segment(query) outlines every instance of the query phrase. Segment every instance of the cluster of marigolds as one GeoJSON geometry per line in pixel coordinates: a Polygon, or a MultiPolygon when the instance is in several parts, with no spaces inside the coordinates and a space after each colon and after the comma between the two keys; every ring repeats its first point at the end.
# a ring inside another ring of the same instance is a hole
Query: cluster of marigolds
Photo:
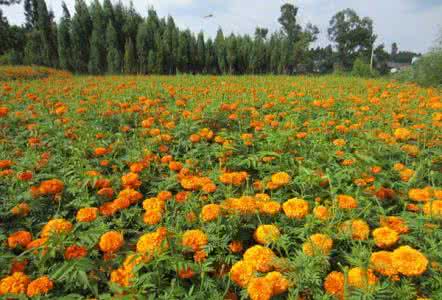
{"type": "MultiPolygon", "coordinates": [[[[258,106],[260,92],[253,88],[249,90],[235,82],[216,89],[212,80],[207,90],[163,85],[170,108],[159,98],[140,97],[131,103],[105,99],[102,109],[94,111],[100,84],[81,85],[81,100],[59,102],[51,100],[54,95],[72,97],[72,86],[59,93],[46,89],[47,95],[22,92],[20,84],[4,83],[1,94],[10,99],[0,106],[0,129],[8,128],[8,122],[20,123],[27,139],[10,157],[0,157],[0,181],[10,186],[15,179],[17,191],[28,192],[31,198],[13,202],[6,214],[11,225],[4,232],[7,238],[0,254],[18,256],[10,261],[10,267],[1,269],[0,296],[25,295],[29,297],[49,295],[53,290],[64,291],[49,274],[40,274],[34,264],[35,257],[48,255],[53,239],[70,237],[75,242],[75,232],[99,222],[111,224],[113,219],[132,209],[147,230],[128,234],[131,229],[112,226],[100,236],[93,248],[71,241],[63,248],[62,259],[69,262],[87,257],[96,249],[102,259],[113,263],[107,274],[110,282],[124,289],[123,295],[135,287],[142,267],[165,255],[178,251],[192,263],[176,269],[177,278],[184,281],[199,280],[199,266],[209,261],[213,251],[208,226],[236,218],[255,225],[249,237],[229,240],[223,255],[232,255],[237,259],[231,264],[224,263],[214,276],[228,279],[235,284],[227,288],[225,299],[237,299],[243,289],[252,300],[265,300],[288,293],[297,286],[290,261],[276,245],[286,242],[290,229],[308,227],[309,232],[295,248],[308,258],[323,257],[332,262],[344,243],[355,245],[359,242],[371,249],[366,266],[355,266],[341,259],[338,267],[334,262],[321,280],[325,294],[344,300],[353,289],[367,291],[381,281],[395,282],[418,279],[431,269],[440,270],[438,261],[428,256],[418,245],[405,242],[414,229],[407,220],[408,215],[419,217],[426,229],[439,230],[436,222],[442,219],[442,189],[436,186],[441,182],[442,162],[438,129],[442,128],[441,97],[433,90],[424,91],[428,96],[417,95],[417,87],[402,88],[392,83],[381,88],[367,84],[368,101],[361,96],[346,95],[345,105],[352,113],[354,120],[337,110],[338,101],[315,88],[275,96],[279,88],[269,89],[266,101],[258,106]],[[49,147],[53,131],[41,129],[44,116],[64,132],[62,139],[75,142],[92,135],[80,128],[96,117],[102,119],[103,128],[114,123],[103,121],[118,115],[139,116],[136,126],[130,117],[126,123],[92,134],[93,146],[85,145],[85,161],[93,162],[77,172],[82,181],[69,180],[71,173],[48,177],[48,168],[62,149],[55,151],[49,147]],[[219,121],[203,110],[215,101],[209,97],[193,103],[191,95],[210,95],[209,88],[229,91],[234,95],[249,95],[253,100],[218,104],[219,121]],[[372,159],[365,165],[360,134],[371,137],[367,143],[379,143],[391,150],[391,157],[405,157],[400,161],[388,162],[372,159]],[[325,168],[313,168],[310,159],[323,160],[332,156],[336,167],[352,175],[349,181],[339,181],[325,168]],[[34,216],[35,205],[45,201],[58,208],[57,214],[28,223],[19,223],[34,216]],[[71,189],[85,191],[95,205],[69,205],[71,189]],[[193,210],[185,212],[187,227],[177,232],[172,216],[190,202],[193,210]],[[149,145],[135,161],[124,156],[123,168],[116,158],[140,145],[139,138],[149,145]],[[231,164],[239,155],[256,154],[258,170],[251,165],[234,168],[231,164]],[[213,153],[213,161],[197,161],[181,152],[196,148],[213,153]],[[288,146],[266,142],[274,130],[292,133],[282,137],[288,146]],[[426,177],[426,167],[415,163],[419,159],[440,167],[431,171],[434,177],[426,177]],[[168,182],[159,189],[144,179],[150,172],[157,172],[151,182],[168,182]],[[20,158],[32,152],[36,165],[21,164],[20,158]],[[373,206],[388,207],[383,214],[367,217],[373,206]],[[315,144],[327,139],[328,149],[323,155],[315,144]],[[311,176],[311,182],[299,182],[302,172],[311,176]],[[386,122],[389,126],[367,127],[370,122],[386,122]],[[389,112],[389,117],[384,119],[372,111],[389,112]],[[325,117],[313,127],[313,115],[325,117]],[[292,158],[290,163],[304,168],[290,169],[286,158],[292,158]],[[314,101],[303,101],[307,90],[314,101]],[[293,114],[308,114],[305,118],[295,119],[293,114]],[[193,122],[197,123],[185,134],[181,133],[193,122]],[[29,228],[22,224],[45,224],[29,228]],[[111,138],[118,133],[124,141],[111,138]],[[259,147],[265,148],[264,154],[259,154],[259,147]],[[417,98],[417,108],[411,104],[417,98]],[[268,146],[275,147],[271,154],[268,146]],[[400,110],[405,108],[410,116],[400,110]]],[[[118,95],[124,95],[135,83],[107,84],[118,95]]],[[[421,300],[429,291],[419,291],[421,300]]],[[[300,299],[309,299],[307,295],[301,291],[300,299]]],[[[13,137],[0,136],[5,143],[13,137]]],[[[303,89],[291,83],[290,89],[303,89]]],[[[80,83],[64,78],[72,85],[80,83]]]]}

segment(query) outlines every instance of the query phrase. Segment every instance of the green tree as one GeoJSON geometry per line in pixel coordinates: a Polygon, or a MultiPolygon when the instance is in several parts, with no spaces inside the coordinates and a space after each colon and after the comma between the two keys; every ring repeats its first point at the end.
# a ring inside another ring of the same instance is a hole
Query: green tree
{"type": "Polygon", "coordinates": [[[60,21],[59,27],[57,32],[58,36],[57,40],[58,44],[58,48],[59,66],[63,69],[73,71],[72,60],[72,48],[71,35],[70,30],[71,32],[71,18],[70,13],[64,1],[62,4],[63,15],[60,21]]]}
{"type": "Polygon", "coordinates": [[[46,4],[44,0],[37,0],[37,7],[38,17],[37,24],[38,30],[41,36],[41,44],[43,63],[44,65],[49,66],[56,67],[58,62],[56,35],[53,30],[52,17],[48,11],[46,4]]]}
{"type": "Polygon", "coordinates": [[[119,50],[118,38],[117,33],[111,21],[109,21],[106,31],[106,35],[107,57],[106,55],[107,61],[107,71],[112,74],[121,73],[121,64],[122,60],[121,58],[121,54],[119,50]]]}
{"type": "Polygon", "coordinates": [[[227,54],[224,35],[222,30],[223,29],[219,28],[215,39],[215,46],[217,59],[218,67],[219,72],[223,74],[227,73],[227,54]]]}
{"type": "Polygon", "coordinates": [[[106,68],[106,48],[103,42],[103,37],[106,33],[104,29],[105,29],[105,17],[104,12],[99,1],[95,0],[92,4],[90,8],[90,12],[92,20],[93,27],[91,36],[90,41],[90,54],[88,66],[89,73],[94,74],[101,74],[105,72],[106,68]]]}
{"type": "Polygon", "coordinates": [[[357,15],[355,11],[351,9],[345,9],[334,15],[330,21],[328,31],[330,40],[336,44],[338,61],[341,63],[344,68],[349,69],[351,68],[356,57],[369,57],[374,43],[376,39],[376,36],[373,32],[373,23],[371,19],[367,17],[361,18],[357,15]]]}
{"type": "Polygon", "coordinates": [[[71,33],[73,65],[74,70],[81,73],[87,73],[88,69],[88,64],[90,56],[90,38],[93,26],[91,17],[87,6],[84,0],[75,0],[75,13],[72,19],[71,26],[71,33]]]}
{"type": "Polygon", "coordinates": [[[137,72],[136,57],[135,51],[135,47],[131,37],[129,37],[126,42],[125,46],[124,63],[124,69],[123,67],[124,72],[128,74],[132,74],[137,72]]]}

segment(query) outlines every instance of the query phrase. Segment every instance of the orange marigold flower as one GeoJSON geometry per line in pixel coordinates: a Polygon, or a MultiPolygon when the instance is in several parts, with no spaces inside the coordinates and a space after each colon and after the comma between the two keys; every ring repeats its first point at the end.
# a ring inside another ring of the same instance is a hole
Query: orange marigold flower
{"type": "Polygon", "coordinates": [[[76,215],[76,220],[79,222],[90,222],[94,221],[97,217],[98,212],[98,208],[92,207],[88,207],[90,208],[83,208],[79,210],[78,211],[76,215]]]}
{"type": "Polygon", "coordinates": [[[203,222],[209,222],[215,220],[220,216],[221,212],[221,206],[218,204],[208,204],[203,207],[201,213],[201,218],[203,222]]]}
{"type": "Polygon", "coordinates": [[[380,221],[380,225],[388,227],[394,230],[398,233],[401,234],[406,233],[410,230],[404,220],[400,217],[394,216],[390,216],[384,217],[386,216],[381,216],[380,221]]]}
{"type": "Polygon", "coordinates": [[[338,299],[342,299],[344,298],[345,278],[344,274],[341,272],[333,271],[326,276],[324,283],[324,288],[327,294],[332,295],[338,298],[338,299]]]}
{"type": "Polygon", "coordinates": [[[30,281],[28,277],[28,276],[21,272],[15,272],[15,273],[0,280],[0,296],[2,296],[6,294],[12,294],[16,295],[20,294],[25,293],[27,288],[30,281]]]}
{"type": "Polygon", "coordinates": [[[387,248],[396,244],[399,239],[399,234],[394,230],[388,227],[381,227],[374,230],[373,230],[372,234],[376,245],[381,248],[387,248]]]}
{"type": "Polygon", "coordinates": [[[375,285],[378,280],[378,278],[374,275],[373,270],[369,269],[363,269],[359,267],[355,267],[355,268],[350,269],[348,273],[348,284],[353,287],[355,287],[361,289],[366,289],[368,284],[369,285],[375,285]]]}
{"type": "Polygon", "coordinates": [[[337,197],[339,208],[344,209],[353,209],[358,207],[358,203],[356,199],[355,200],[352,196],[346,195],[338,195],[337,197]]]}
{"type": "Polygon", "coordinates": [[[183,246],[191,248],[193,251],[197,251],[201,249],[208,243],[208,238],[206,234],[203,231],[199,230],[188,230],[183,234],[182,239],[182,244],[183,246]]]}
{"type": "Polygon", "coordinates": [[[52,180],[48,180],[41,182],[38,188],[39,193],[43,195],[52,195],[57,194],[62,192],[64,188],[64,184],[61,180],[55,179],[50,179],[52,180]]]}
{"type": "Polygon", "coordinates": [[[370,229],[368,225],[365,221],[360,219],[357,219],[352,221],[348,221],[341,225],[341,229],[346,233],[352,234],[351,235],[353,240],[367,240],[370,232],[370,229]]]}
{"type": "Polygon", "coordinates": [[[280,212],[281,208],[281,206],[278,202],[274,201],[265,201],[267,202],[262,202],[258,203],[258,208],[260,213],[271,215],[275,215],[280,212]]]}
{"type": "Polygon", "coordinates": [[[420,252],[416,250],[409,246],[402,246],[393,251],[392,255],[393,265],[398,271],[400,273],[406,276],[419,276],[427,270],[428,263],[428,259],[420,252]]]}
{"type": "Polygon", "coordinates": [[[22,172],[17,174],[17,178],[22,181],[28,181],[32,179],[33,177],[33,173],[30,171],[24,171],[26,172],[22,172]]]}
{"type": "Polygon", "coordinates": [[[7,240],[9,248],[16,248],[18,245],[22,247],[26,247],[32,240],[32,236],[30,232],[26,231],[17,231],[10,235],[7,240]]]}
{"type": "Polygon", "coordinates": [[[287,291],[289,286],[289,282],[280,272],[274,271],[266,274],[265,278],[271,283],[272,287],[272,295],[275,296],[283,293],[287,291]]]}
{"type": "Polygon", "coordinates": [[[28,297],[33,297],[35,296],[47,294],[51,289],[53,289],[54,284],[53,283],[49,278],[48,276],[42,276],[30,282],[27,288],[27,293],[26,293],[28,297]]]}
{"type": "Polygon", "coordinates": [[[273,294],[273,286],[272,282],[265,277],[256,277],[251,279],[247,287],[247,291],[249,296],[251,300],[270,300],[273,294]]]}
{"type": "Polygon", "coordinates": [[[118,210],[118,208],[112,200],[111,202],[106,202],[102,204],[99,208],[100,215],[101,214],[105,216],[110,216],[117,212],[118,210]]]}
{"type": "Polygon", "coordinates": [[[230,276],[231,280],[241,287],[246,287],[250,281],[254,276],[255,269],[253,265],[254,264],[252,264],[246,261],[243,260],[236,262],[232,267],[230,271],[230,276]]]}
{"type": "Polygon", "coordinates": [[[277,226],[273,225],[260,225],[255,231],[253,236],[256,242],[260,244],[265,245],[277,241],[280,236],[280,232],[277,226]]]}
{"type": "Polygon", "coordinates": [[[397,274],[398,273],[396,269],[393,264],[392,252],[384,251],[378,251],[380,252],[375,252],[371,254],[370,260],[370,264],[373,269],[377,272],[385,276],[392,276],[397,274]]]}
{"type": "Polygon", "coordinates": [[[11,209],[11,213],[16,216],[26,216],[29,214],[30,210],[30,208],[28,204],[26,203],[20,203],[11,209]]]}
{"type": "Polygon", "coordinates": [[[308,202],[303,199],[296,198],[292,198],[283,203],[282,207],[285,214],[290,218],[294,218],[299,219],[303,218],[308,214],[309,206],[308,202]]]}
{"type": "Polygon", "coordinates": [[[313,213],[315,217],[316,218],[322,221],[323,221],[327,220],[330,216],[330,213],[327,207],[320,205],[313,209],[313,213]]]}
{"type": "Polygon", "coordinates": [[[159,228],[154,232],[148,233],[141,236],[136,244],[136,248],[137,252],[143,255],[147,255],[146,257],[150,258],[151,256],[156,254],[160,254],[168,249],[169,245],[166,236],[167,238],[164,228],[159,228]]]}
{"type": "Polygon", "coordinates": [[[232,253],[238,253],[242,251],[243,250],[243,246],[241,241],[235,240],[229,243],[229,248],[232,253]]]}
{"type": "Polygon", "coordinates": [[[192,278],[195,274],[195,273],[190,266],[186,268],[180,268],[182,269],[178,270],[178,274],[179,278],[183,279],[187,279],[192,278]]]}
{"type": "Polygon", "coordinates": [[[396,139],[404,141],[409,140],[412,134],[411,131],[406,128],[398,128],[394,131],[394,135],[396,139]]]}
{"type": "Polygon", "coordinates": [[[432,195],[431,190],[430,188],[426,188],[422,189],[410,189],[408,193],[409,198],[415,201],[420,202],[427,202],[432,199],[431,198],[432,195]]]}
{"type": "Polygon", "coordinates": [[[331,250],[333,246],[333,241],[328,235],[324,234],[319,234],[319,233],[310,236],[307,242],[305,242],[302,246],[303,251],[306,255],[310,256],[314,256],[314,255],[319,253],[322,255],[329,255],[331,250]]]}
{"type": "Polygon", "coordinates": [[[158,209],[149,209],[148,211],[147,209],[143,216],[143,220],[145,224],[150,225],[154,225],[158,224],[161,220],[163,215],[162,214],[162,210],[158,209]]]}
{"type": "Polygon", "coordinates": [[[64,254],[65,259],[68,260],[76,259],[81,258],[86,256],[88,252],[86,248],[81,246],[76,245],[72,245],[68,247],[67,247],[64,254]]]}
{"type": "Polygon", "coordinates": [[[43,228],[41,232],[41,237],[44,238],[48,237],[52,234],[64,234],[69,233],[72,229],[73,226],[71,222],[61,218],[59,219],[54,219],[49,221],[43,228]]]}
{"type": "Polygon", "coordinates": [[[111,274],[110,281],[119,285],[123,287],[129,287],[134,276],[131,269],[126,267],[121,267],[117,269],[112,271],[111,274]]]}
{"type": "Polygon", "coordinates": [[[116,252],[123,246],[124,240],[123,236],[121,233],[114,231],[110,231],[105,233],[100,237],[99,245],[100,249],[100,250],[106,253],[112,253],[116,252]]]}
{"type": "Polygon", "coordinates": [[[139,179],[139,175],[136,173],[131,172],[127,174],[126,174],[121,177],[121,182],[122,180],[123,187],[127,188],[131,188],[136,189],[141,185],[141,181],[139,179]]]}
{"type": "Polygon", "coordinates": [[[273,268],[273,261],[276,257],[273,251],[269,248],[260,245],[256,245],[247,249],[244,254],[243,257],[245,261],[251,263],[255,267],[257,271],[262,272],[270,272],[273,268]]]}

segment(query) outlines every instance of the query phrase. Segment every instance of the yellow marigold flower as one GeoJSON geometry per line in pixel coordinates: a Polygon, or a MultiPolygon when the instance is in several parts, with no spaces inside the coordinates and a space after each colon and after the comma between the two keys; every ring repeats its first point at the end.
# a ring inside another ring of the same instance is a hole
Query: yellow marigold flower
{"type": "Polygon", "coordinates": [[[28,285],[30,281],[27,275],[22,272],[15,272],[15,273],[0,280],[0,296],[7,294],[13,294],[17,295],[20,294],[25,293],[28,285]]]}
{"type": "Polygon", "coordinates": [[[346,145],[346,141],[343,139],[335,139],[334,141],[333,139],[333,144],[339,147],[345,146],[346,145]]]}
{"type": "Polygon", "coordinates": [[[152,210],[157,210],[162,211],[165,207],[165,202],[155,197],[153,198],[149,198],[143,201],[143,209],[147,210],[145,211],[152,210]]]}
{"type": "Polygon", "coordinates": [[[116,252],[123,246],[124,240],[123,236],[121,233],[114,231],[110,231],[105,233],[100,237],[99,246],[100,250],[106,253],[111,253],[116,252]]]}
{"type": "Polygon", "coordinates": [[[271,215],[275,215],[280,212],[281,208],[281,206],[278,202],[274,201],[267,201],[265,202],[261,202],[257,204],[260,213],[271,215]]]}
{"type": "Polygon", "coordinates": [[[380,252],[375,252],[371,254],[370,260],[370,264],[373,269],[377,272],[385,276],[392,276],[397,274],[398,273],[396,269],[393,264],[392,252],[384,251],[378,251],[380,252]]]}
{"type": "Polygon", "coordinates": [[[241,287],[246,287],[251,279],[254,277],[255,268],[254,268],[253,264],[250,263],[243,260],[236,262],[232,267],[230,271],[230,276],[231,280],[241,287]]]}
{"type": "Polygon", "coordinates": [[[328,235],[324,234],[319,234],[319,233],[310,236],[307,242],[305,242],[302,246],[303,251],[306,255],[310,256],[314,256],[316,254],[329,255],[333,245],[333,241],[328,235]]]}
{"type": "Polygon", "coordinates": [[[341,272],[333,271],[326,276],[324,283],[324,288],[327,294],[332,295],[338,298],[339,299],[343,299],[344,295],[345,281],[345,277],[343,273],[341,272]]]}
{"type": "Polygon", "coordinates": [[[215,220],[220,216],[221,212],[221,206],[218,204],[208,204],[203,207],[201,213],[201,219],[205,222],[209,222],[215,220]]]}
{"type": "Polygon", "coordinates": [[[208,242],[208,238],[207,236],[203,231],[199,230],[187,230],[183,235],[182,240],[182,244],[183,246],[191,248],[195,252],[202,249],[208,242]]]}
{"type": "Polygon", "coordinates": [[[50,280],[48,276],[43,276],[34,280],[28,285],[27,290],[27,296],[30,297],[47,294],[53,287],[54,285],[52,281],[50,280]]]}
{"type": "Polygon", "coordinates": [[[144,213],[143,218],[144,223],[148,225],[155,225],[159,223],[161,221],[162,217],[162,211],[157,209],[153,209],[155,210],[149,210],[144,213]]]}
{"type": "Polygon", "coordinates": [[[358,219],[352,221],[348,221],[341,225],[341,229],[345,232],[351,234],[353,240],[367,240],[370,232],[370,230],[368,225],[364,220],[358,219]]]}
{"type": "Polygon", "coordinates": [[[330,213],[327,207],[321,205],[319,206],[318,206],[313,209],[313,213],[315,217],[316,218],[322,221],[323,221],[327,220],[330,216],[330,213]]]}
{"type": "Polygon", "coordinates": [[[442,216],[442,200],[436,200],[429,202],[424,205],[423,210],[425,214],[426,215],[438,218],[441,218],[442,216]]]}
{"type": "Polygon", "coordinates": [[[269,281],[270,281],[273,288],[272,289],[272,295],[275,296],[283,293],[287,291],[289,286],[289,282],[280,272],[274,271],[266,274],[265,278],[269,281]]]}
{"type": "Polygon", "coordinates": [[[408,193],[409,198],[417,202],[429,202],[427,201],[431,200],[431,189],[429,188],[426,188],[422,189],[410,189],[408,193]]]}
{"type": "Polygon", "coordinates": [[[17,247],[18,245],[22,247],[26,247],[32,240],[32,236],[30,232],[26,231],[17,231],[10,235],[7,240],[8,246],[8,247],[13,249],[17,247]]]}
{"type": "Polygon", "coordinates": [[[412,134],[411,131],[405,128],[398,128],[394,131],[394,135],[396,139],[404,141],[409,140],[412,134]]]}
{"type": "Polygon", "coordinates": [[[355,267],[355,268],[350,269],[348,273],[348,283],[349,285],[360,289],[363,289],[367,288],[367,285],[375,285],[378,280],[378,278],[376,277],[371,269],[366,270],[359,267],[355,267]]]}
{"type": "Polygon", "coordinates": [[[428,263],[428,259],[419,251],[414,249],[409,246],[402,246],[393,251],[392,255],[393,265],[398,271],[400,273],[406,276],[419,276],[427,270],[428,263]]]}
{"type": "Polygon", "coordinates": [[[90,208],[83,208],[79,210],[78,211],[76,215],[76,220],[79,222],[90,222],[94,221],[97,217],[98,212],[98,208],[92,207],[88,207],[90,208]]]}
{"type": "Polygon", "coordinates": [[[43,228],[41,233],[41,237],[44,238],[49,237],[51,233],[60,234],[67,233],[71,231],[72,229],[72,223],[64,219],[53,219],[48,222],[43,228]]]}
{"type": "Polygon", "coordinates": [[[138,253],[145,255],[149,258],[155,254],[159,254],[163,252],[168,249],[169,245],[166,236],[166,232],[164,228],[159,228],[154,232],[148,233],[141,236],[138,241],[136,245],[136,249],[138,253]]]}
{"type": "Polygon", "coordinates": [[[280,186],[286,185],[290,182],[291,178],[286,172],[280,172],[276,173],[271,176],[271,180],[273,184],[280,186]]]}
{"type": "Polygon", "coordinates": [[[396,244],[399,239],[399,234],[394,230],[388,227],[381,227],[374,230],[373,230],[372,234],[376,245],[381,248],[386,248],[396,244]]]}
{"type": "Polygon", "coordinates": [[[308,214],[309,206],[308,202],[306,200],[297,198],[292,198],[283,203],[282,207],[285,214],[290,218],[294,218],[299,219],[303,218],[308,214]]]}
{"type": "Polygon", "coordinates": [[[355,200],[352,196],[346,195],[338,195],[337,197],[339,208],[344,209],[353,209],[358,207],[358,203],[356,199],[355,200]]]}
{"type": "Polygon", "coordinates": [[[266,247],[260,245],[256,245],[247,249],[244,254],[243,257],[245,261],[251,263],[255,267],[257,271],[262,272],[270,272],[273,268],[273,261],[276,257],[272,250],[266,247]]]}
{"type": "Polygon", "coordinates": [[[271,281],[264,277],[261,277],[257,278],[252,278],[249,283],[247,287],[247,291],[249,296],[251,300],[270,300],[273,294],[273,286],[271,281]]]}
{"type": "Polygon", "coordinates": [[[406,168],[406,169],[401,170],[400,173],[401,180],[405,182],[408,182],[413,175],[415,174],[414,170],[406,168]]]}
{"type": "Polygon", "coordinates": [[[273,225],[261,225],[255,230],[254,234],[254,238],[256,242],[261,244],[263,245],[268,244],[272,242],[275,242],[280,236],[280,232],[277,226],[273,225]]]}

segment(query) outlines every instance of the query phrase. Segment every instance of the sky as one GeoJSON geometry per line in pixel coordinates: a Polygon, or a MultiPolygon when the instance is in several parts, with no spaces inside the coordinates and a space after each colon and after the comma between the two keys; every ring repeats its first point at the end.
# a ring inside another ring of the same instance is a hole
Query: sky
{"type": "MultiPolygon", "coordinates": [[[[316,45],[325,46],[330,43],[328,38],[327,31],[329,21],[337,11],[347,8],[352,8],[362,17],[369,16],[374,22],[374,30],[378,37],[375,44],[385,44],[386,50],[390,51],[392,42],[397,42],[400,50],[406,50],[424,53],[434,45],[436,39],[442,32],[442,0],[293,0],[289,1],[285,0],[132,0],[136,9],[141,15],[146,16],[148,7],[153,6],[160,17],[169,15],[173,16],[177,25],[182,29],[188,28],[196,33],[202,31],[208,36],[215,37],[218,26],[222,27],[225,35],[233,32],[237,34],[253,34],[256,26],[268,28],[271,32],[279,30],[280,26],[277,21],[280,14],[280,5],[289,2],[299,7],[298,15],[299,23],[304,24],[310,22],[318,26],[321,31],[316,45]],[[213,14],[213,18],[202,18],[208,14],[213,14]]],[[[24,20],[22,4],[2,8],[10,23],[15,24],[21,24],[24,20]]],[[[53,10],[58,19],[61,15],[61,6],[62,0],[46,0],[48,7],[53,10]]],[[[74,0],[65,0],[72,14],[74,10],[74,0]]],[[[129,4],[130,0],[120,0],[125,4],[129,4]]]]}

